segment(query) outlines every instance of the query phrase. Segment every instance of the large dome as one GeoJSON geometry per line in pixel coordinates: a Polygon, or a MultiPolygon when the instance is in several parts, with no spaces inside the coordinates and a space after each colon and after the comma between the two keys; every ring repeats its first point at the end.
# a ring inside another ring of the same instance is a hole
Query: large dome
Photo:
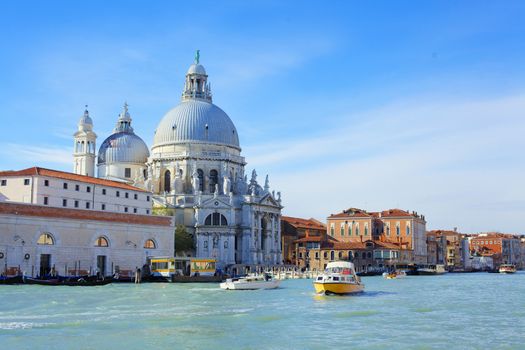
{"type": "Polygon", "coordinates": [[[148,147],[142,139],[133,133],[125,132],[119,132],[111,135],[105,140],[100,147],[98,155],[98,164],[127,163],[132,163],[145,164],[149,155],[148,147]]]}
{"type": "Polygon", "coordinates": [[[153,148],[158,146],[185,143],[189,142],[219,144],[240,148],[237,131],[232,121],[224,111],[212,103],[205,100],[197,99],[190,99],[182,102],[166,114],[158,125],[155,132],[153,148]]]}

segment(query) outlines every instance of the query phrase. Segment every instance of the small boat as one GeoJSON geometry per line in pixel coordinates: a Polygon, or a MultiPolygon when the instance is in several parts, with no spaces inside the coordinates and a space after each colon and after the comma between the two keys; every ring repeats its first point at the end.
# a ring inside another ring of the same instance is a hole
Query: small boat
{"type": "Polygon", "coordinates": [[[42,279],[27,277],[24,276],[23,281],[26,284],[42,285],[51,286],[95,286],[106,285],[113,282],[113,278],[108,278],[98,279],[96,276],[83,278],[84,277],[76,278],[77,277],[67,278],[61,277],[42,279]]]}
{"type": "Polygon", "coordinates": [[[19,275],[15,276],[0,276],[0,285],[8,285],[21,284],[23,283],[23,279],[22,275],[19,275]]]}
{"type": "Polygon", "coordinates": [[[397,271],[387,272],[383,273],[383,277],[387,279],[392,279],[403,278],[407,276],[407,273],[404,271],[401,270],[397,271]]]}
{"type": "Polygon", "coordinates": [[[439,275],[447,273],[443,264],[437,264],[435,265],[422,265],[417,269],[418,275],[439,275]]]}
{"type": "Polygon", "coordinates": [[[358,293],[364,291],[364,284],[362,284],[360,278],[356,275],[353,263],[345,261],[337,261],[328,263],[324,273],[318,276],[313,282],[316,293],[321,294],[347,294],[358,293]]]}
{"type": "Polygon", "coordinates": [[[517,270],[515,265],[511,264],[501,264],[499,268],[499,273],[510,274],[515,273],[517,270]]]}
{"type": "Polygon", "coordinates": [[[244,277],[234,278],[229,278],[224,282],[220,283],[220,288],[227,290],[248,290],[269,289],[273,289],[278,288],[280,284],[280,280],[275,279],[268,274],[251,274],[244,277]]]}

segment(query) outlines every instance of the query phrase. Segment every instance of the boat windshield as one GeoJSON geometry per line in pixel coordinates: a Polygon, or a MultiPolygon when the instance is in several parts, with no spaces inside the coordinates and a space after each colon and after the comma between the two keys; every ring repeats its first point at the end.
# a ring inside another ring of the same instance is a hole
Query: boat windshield
{"type": "Polygon", "coordinates": [[[350,275],[352,274],[352,270],[350,268],[336,267],[332,267],[330,268],[326,268],[325,272],[328,273],[337,273],[345,275],[350,275]]]}

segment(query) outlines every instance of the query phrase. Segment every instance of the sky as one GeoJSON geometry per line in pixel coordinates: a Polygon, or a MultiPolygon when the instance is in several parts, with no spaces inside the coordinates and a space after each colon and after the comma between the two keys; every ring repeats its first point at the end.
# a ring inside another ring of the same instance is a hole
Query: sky
{"type": "Polygon", "coordinates": [[[227,112],[237,128],[248,173],[255,167],[261,182],[268,173],[272,189],[282,192],[285,215],[325,220],[329,215],[354,206],[371,211],[398,208],[425,214],[428,229],[454,229],[467,233],[494,231],[525,234],[525,213],[525,135],[525,2],[521,1],[184,1],[7,1],[0,2],[0,169],[20,169],[34,165],[72,172],[72,136],[87,103],[100,144],[111,133],[125,100],[129,105],[135,131],[151,147],[154,130],[166,112],[179,103],[186,72],[197,49],[208,74],[215,104],[227,112]]]}

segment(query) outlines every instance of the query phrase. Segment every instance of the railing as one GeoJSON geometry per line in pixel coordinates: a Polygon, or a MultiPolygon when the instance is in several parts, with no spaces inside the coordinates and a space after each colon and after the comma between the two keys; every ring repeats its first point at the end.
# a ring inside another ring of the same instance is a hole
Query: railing
{"type": "Polygon", "coordinates": [[[209,158],[214,159],[227,160],[239,163],[245,163],[244,157],[230,154],[218,151],[205,151],[192,153],[184,151],[185,152],[160,152],[152,154],[152,159],[155,160],[170,158],[183,158],[188,157],[209,158]]]}

